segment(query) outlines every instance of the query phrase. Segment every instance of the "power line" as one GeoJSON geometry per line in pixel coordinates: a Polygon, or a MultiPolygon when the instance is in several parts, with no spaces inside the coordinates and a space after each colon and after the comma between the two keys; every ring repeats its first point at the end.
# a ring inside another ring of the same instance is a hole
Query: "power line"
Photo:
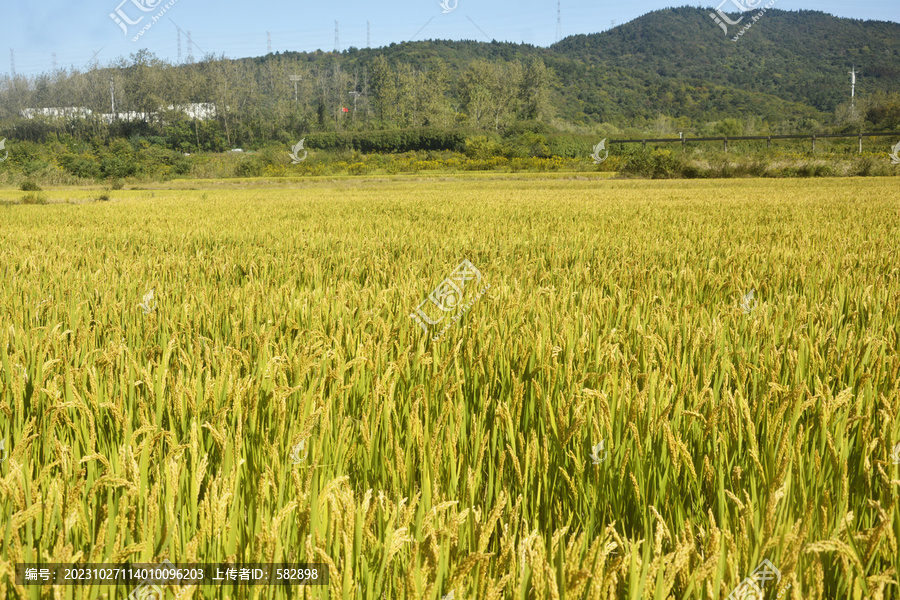
{"type": "MultiPolygon", "coordinates": [[[[187,57],[188,62],[192,63],[194,61],[193,52],[193,47],[196,46],[198,50],[206,56],[206,52],[201,48],[192,42],[192,37],[191,32],[189,29],[186,33],[187,39],[187,47],[188,52],[187,57]]],[[[179,32],[183,31],[170,17],[169,19],[178,30],[179,32]]]]}
{"type": "Polygon", "coordinates": [[[466,17],[473,25],[475,25],[478,30],[484,35],[487,40],[491,41],[493,39],[481,29],[467,14],[466,17]]]}
{"type": "Polygon", "coordinates": [[[99,53],[104,49],[102,48],[96,51],[92,51],[93,56],[91,60],[83,66],[88,67],[92,70],[97,69],[99,65],[98,57],[99,53]]]}
{"type": "Polygon", "coordinates": [[[432,16],[416,33],[409,41],[413,41],[418,35],[434,18],[434,16],[432,16]]]}

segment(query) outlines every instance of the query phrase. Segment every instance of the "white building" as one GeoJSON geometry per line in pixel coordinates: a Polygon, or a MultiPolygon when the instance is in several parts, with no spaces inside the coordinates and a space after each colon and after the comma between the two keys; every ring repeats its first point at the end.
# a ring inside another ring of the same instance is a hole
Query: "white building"
{"type": "MultiPolygon", "coordinates": [[[[32,119],[38,116],[42,116],[52,119],[62,119],[88,118],[93,114],[92,110],[82,107],[52,107],[48,108],[27,108],[20,111],[21,116],[28,119],[32,119]]],[[[187,105],[169,105],[168,110],[178,110],[190,118],[203,121],[217,118],[217,111],[214,103],[192,103],[187,105]]],[[[147,120],[157,118],[157,112],[147,113],[132,111],[124,111],[115,113],[104,113],[99,115],[99,119],[103,122],[109,124],[116,120],[127,121],[147,120]]]]}
{"type": "Polygon", "coordinates": [[[29,108],[23,109],[20,113],[24,118],[32,119],[36,116],[45,116],[51,118],[85,118],[93,114],[91,110],[83,107],[52,107],[50,108],[29,108]]]}

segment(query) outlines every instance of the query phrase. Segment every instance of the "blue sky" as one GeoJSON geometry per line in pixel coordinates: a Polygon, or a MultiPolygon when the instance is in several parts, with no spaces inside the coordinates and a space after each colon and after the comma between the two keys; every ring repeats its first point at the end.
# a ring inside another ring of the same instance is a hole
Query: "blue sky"
{"type": "MultiPolygon", "coordinates": [[[[15,69],[18,74],[33,75],[51,70],[54,52],[60,68],[85,67],[96,50],[101,64],[146,48],[164,60],[177,61],[177,25],[184,31],[191,30],[196,60],[206,52],[233,57],[259,56],[267,53],[267,32],[271,32],[272,51],[334,49],[335,19],[339,22],[340,48],[366,47],[368,20],[372,48],[412,39],[450,39],[501,40],[547,46],[556,40],[557,0],[444,0],[453,10],[444,14],[438,0],[401,0],[397,2],[350,0],[328,2],[257,0],[240,2],[232,0],[124,0],[90,0],[76,2],[58,0],[26,1],[0,0],[0,39],[0,74],[11,72],[10,48],[14,50],[15,69]],[[135,43],[130,38],[169,2],[175,2],[135,43]],[[129,20],[142,22],[128,28],[128,36],[109,15],[118,8],[129,20]],[[154,8],[149,12],[141,12],[134,3],[154,8]]],[[[603,31],[654,10],[686,3],[648,0],[621,2],[589,0],[562,0],[562,35],[603,31]]],[[[775,7],[786,10],[818,10],[842,17],[900,22],[900,4],[894,0],[818,0],[778,0],[775,7]]],[[[187,42],[182,36],[183,58],[187,57],[187,42]]],[[[712,6],[709,0],[702,1],[704,7],[712,6]]]]}

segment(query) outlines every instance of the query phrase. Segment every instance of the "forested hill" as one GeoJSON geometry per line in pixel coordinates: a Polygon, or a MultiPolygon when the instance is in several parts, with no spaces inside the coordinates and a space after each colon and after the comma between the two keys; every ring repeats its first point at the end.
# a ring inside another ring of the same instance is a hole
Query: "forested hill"
{"type": "MultiPolygon", "coordinates": [[[[597,109],[600,113],[624,111],[633,115],[651,116],[655,111],[694,118],[717,118],[754,113],[773,118],[807,114],[804,108],[831,113],[850,96],[850,69],[854,64],[860,73],[856,92],[863,97],[877,91],[900,91],[900,23],[843,19],[812,11],[787,12],[771,8],[734,43],[710,17],[710,9],[684,8],[656,11],[605,33],[569,37],[554,46],[551,65],[564,79],[572,95],[586,103],[585,112],[597,109]]],[[[749,22],[751,13],[746,13],[741,26],[749,22]]],[[[728,33],[735,35],[739,27],[731,26],[728,33]]]]}
{"type": "Polygon", "coordinates": [[[812,11],[787,12],[769,8],[756,22],[751,11],[726,34],[711,16],[712,9],[685,7],[656,11],[602,33],[568,37],[548,48],[497,42],[423,40],[341,52],[290,52],[233,60],[208,56],[198,62],[172,65],[143,50],[113,64],[90,69],[0,80],[0,136],[39,140],[64,132],[83,138],[109,131],[113,136],[152,135],[165,137],[171,147],[215,148],[288,139],[311,132],[429,127],[446,130],[506,131],[518,121],[538,122],[563,130],[575,127],[614,134],[627,130],[640,132],[742,133],[838,130],[892,130],[900,128],[900,23],[843,19],[812,11]],[[850,68],[858,69],[857,106],[850,110],[850,68]],[[64,122],[57,107],[64,107],[82,117],[64,122]],[[750,22],[752,26],[735,42],[731,39],[750,22]],[[175,109],[194,105],[194,114],[175,109]]]}
{"type": "Polygon", "coordinates": [[[575,122],[637,123],[664,115],[708,121],[754,114],[773,122],[810,117],[828,123],[838,105],[849,100],[851,67],[855,65],[858,72],[857,94],[862,98],[877,91],[900,91],[900,24],[880,21],[862,21],[839,18],[815,11],[788,12],[771,8],[735,42],[731,40],[755,12],[746,13],[739,26],[730,26],[728,37],[710,16],[711,8],[682,7],[655,11],[602,33],[567,37],[549,48],[503,43],[430,41],[396,44],[384,48],[355,50],[345,53],[351,61],[345,68],[366,64],[376,55],[422,67],[437,58],[457,73],[476,58],[507,61],[540,57],[558,76],[554,103],[558,117],[575,122]]]}

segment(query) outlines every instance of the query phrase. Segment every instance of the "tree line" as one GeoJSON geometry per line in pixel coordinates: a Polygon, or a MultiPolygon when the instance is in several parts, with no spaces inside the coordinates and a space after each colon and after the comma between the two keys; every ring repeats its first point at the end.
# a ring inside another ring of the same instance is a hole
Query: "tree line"
{"type": "Polygon", "coordinates": [[[546,121],[554,115],[550,97],[554,76],[541,59],[501,61],[475,59],[455,77],[443,60],[435,59],[419,65],[378,57],[351,70],[344,67],[340,55],[318,56],[318,60],[302,60],[303,54],[270,55],[263,61],[229,59],[210,55],[195,64],[173,65],[143,50],[108,66],[58,71],[33,77],[16,76],[0,82],[0,126],[16,138],[43,141],[49,136],[68,134],[76,138],[145,136],[165,138],[170,147],[187,150],[216,150],[228,147],[289,141],[307,132],[352,131],[411,128],[470,129],[499,132],[517,120],[546,121]],[[74,106],[88,110],[90,114],[60,118],[38,114],[22,116],[27,109],[74,106]],[[213,119],[194,118],[184,108],[194,104],[211,104],[216,108],[213,119]],[[108,115],[118,116],[110,124],[108,115]]]}

